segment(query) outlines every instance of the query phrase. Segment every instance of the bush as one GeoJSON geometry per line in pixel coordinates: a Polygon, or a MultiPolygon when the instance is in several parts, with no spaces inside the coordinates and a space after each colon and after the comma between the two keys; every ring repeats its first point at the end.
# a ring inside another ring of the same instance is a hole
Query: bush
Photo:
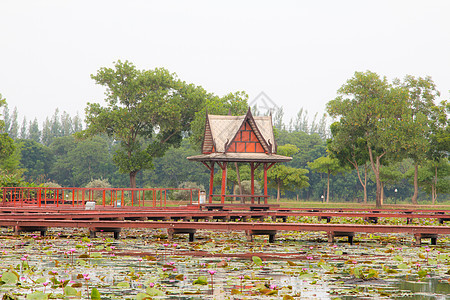
{"type": "MultiPolygon", "coordinates": [[[[243,194],[248,195],[252,194],[251,193],[251,181],[249,180],[243,180],[241,182],[243,193],[243,194]]],[[[254,185],[254,190],[256,195],[260,195],[262,193],[261,190],[261,186],[259,182],[255,180],[254,185]]],[[[234,192],[234,194],[238,195],[240,193],[238,185],[235,185],[234,192]]]]}
{"type": "MultiPolygon", "coordinates": [[[[88,188],[99,188],[104,189],[113,188],[107,179],[95,179],[87,183],[85,187],[88,188]]],[[[94,198],[102,198],[103,196],[103,192],[101,191],[94,191],[94,198]]]]}
{"type": "Polygon", "coordinates": [[[55,182],[50,182],[52,181],[44,183],[40,186],[44,187],[51,188],[61,188],[62,186],[55,182]]]}
{"type": "Polygon", "coordinates": [[[112,188],[111,184],[109,183],[107,179],[95,179],[86,184],[86,188],[112,188]]]}
{"type": "MultiPolygon", "coordinates": [[[[190,200],[190,196],[191,194],[189,190],[177,190],[173,192],[173,196],[174,200],[190,200]]],[[[182,182],[178,187],[178,188],[191,189],[196,189],[203,190],[205,189],[203,185],[198,185],[197,183],[193,182],[182,182]]],[[[197,196],[196,192],[192,194],[193,198],[197,196]]]]}

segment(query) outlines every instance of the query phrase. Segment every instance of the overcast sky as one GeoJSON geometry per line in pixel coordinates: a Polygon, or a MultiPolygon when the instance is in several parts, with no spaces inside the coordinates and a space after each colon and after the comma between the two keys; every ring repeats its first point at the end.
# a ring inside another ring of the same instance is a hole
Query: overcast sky
{"type": "Polygon", "coordinates": [[[250,102],[262,91],[275,103],[284,108],[287,121],[302,108],[308,110],[311,119],[315,112],[323,113],[327,102],[335,97],[337,89],[357,71],[370,70],[391,79],[408,75],[432,77],[442,94],[442,99],[449,99],[450,81],[450,1],[414,0],[361,1],[195,1],[128,1],[0,0],[0,92],[7,100],[10,110],[17,106],[20,115],[19,124],[25,115],[29,121],[37,117],[40,123],[57,108],[72,115],[79,112],[83,119],[86,102],[103,102],[104,90],[89,77],[101,67],[111,67],[118,59],[131,61],[140,69],[163,67],[176,74],[184,81],[202,86],[208,91],[220,95],[236,91],[248,92],[250,102]]]}

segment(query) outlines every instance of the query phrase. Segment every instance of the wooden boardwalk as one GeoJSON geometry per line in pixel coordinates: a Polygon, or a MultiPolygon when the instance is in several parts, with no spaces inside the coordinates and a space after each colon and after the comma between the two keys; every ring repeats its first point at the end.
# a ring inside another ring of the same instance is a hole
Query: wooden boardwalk
{"type": "Polygon", "coordinates": [[[259,211],[225,210],[204,211],[178,208],[161,210],[155,209],[113,209],[85,210],[58,207],[59,209],[5,208],[0,209],[0,226],[13,227],[17,234],[22,231],[39,231],[44,235],[48,228],[87,228],[93,237],[98,232],[113,232],[115,238],[119,238],[121,228],[159,228],[166,229],[170,239],[175,234],[189,234],[189,239],[194,241],[196,230],[244,231],[249,239],[254,235],[268,235],[271,242],[275,239],[276,234],[281,231],[314,231],[327,233],[328,241],[332,242],[335,237],[346,236],[351,244],[355,233],[399,233],[412,234],[419,245],[424,238],[430,238],[432,244],[436,244],[439,235],[450,235],[450,227],[445,225],[441,226],[395,225],[379,225],[373,224],[380,218],[406,218],[409,223],[412,219],[423,218],[438,220],[441,224],[450,220],[449,211],[379,210],[350,210],[340,211],[312,209],[281,209],[259,211]],[[333,218],[339,217],[350,218],[362,218],[370,224],[295,223],[288,217],[314,216],[329,221],[333,218]],[[280,219],[284,222],[260,222],[268,218],[274,220],[280,219]]]}

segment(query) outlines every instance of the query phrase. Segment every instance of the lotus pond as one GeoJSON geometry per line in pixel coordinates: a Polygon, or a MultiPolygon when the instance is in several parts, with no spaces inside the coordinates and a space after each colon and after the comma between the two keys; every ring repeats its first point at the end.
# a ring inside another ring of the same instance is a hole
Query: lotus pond
{"type": "Polygon", "coordinates": [[[437,246],[425,245],[413,246],[413,237],[409,235],[383,234],[378,235],[366,234],[355,235],[355,245],[349,245],[345,239],[339,239],[333,244],[326,243],[326,233],[289,232],[277,234],[276,243],[269,243],[265,237],[255,237],[254,242],[247,242],[244,232],[197,231],[195,242],[188,242],[187,236],[179,235],[170,243],[164,230],[123,230],[119,240],[113,240],[110,233],[99,234],[95,239],[88,239],[86,230],[68,230],[50,229],[45,237],[28,233],[15,237],[11,229],[3,228],[0,234],[0,295],[6,299],[266,299],[450,299],[450,258],[448,237],[440,237],[437,246]]]}

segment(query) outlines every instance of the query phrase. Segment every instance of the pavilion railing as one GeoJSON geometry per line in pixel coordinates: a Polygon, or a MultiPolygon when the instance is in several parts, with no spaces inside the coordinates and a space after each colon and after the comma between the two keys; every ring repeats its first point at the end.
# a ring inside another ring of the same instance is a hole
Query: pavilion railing
{"type": "Polygon", "coordinates": [[[199,189],[167,188],[88,188],[62,187],[58,188],[50,187],[0,187],[0,202],[2,206],[13,207],[75,207],[84,208],[87,202],[95,202],[95,206],[106,207],[122,207],[165,208],[171,206],[178,206],[182,204],[189,204],[198,201],[200,194],[199,189]],[[184,191],[184,199],[180,200],[175,199],[173,194],[177,191],[184,191]]]}

